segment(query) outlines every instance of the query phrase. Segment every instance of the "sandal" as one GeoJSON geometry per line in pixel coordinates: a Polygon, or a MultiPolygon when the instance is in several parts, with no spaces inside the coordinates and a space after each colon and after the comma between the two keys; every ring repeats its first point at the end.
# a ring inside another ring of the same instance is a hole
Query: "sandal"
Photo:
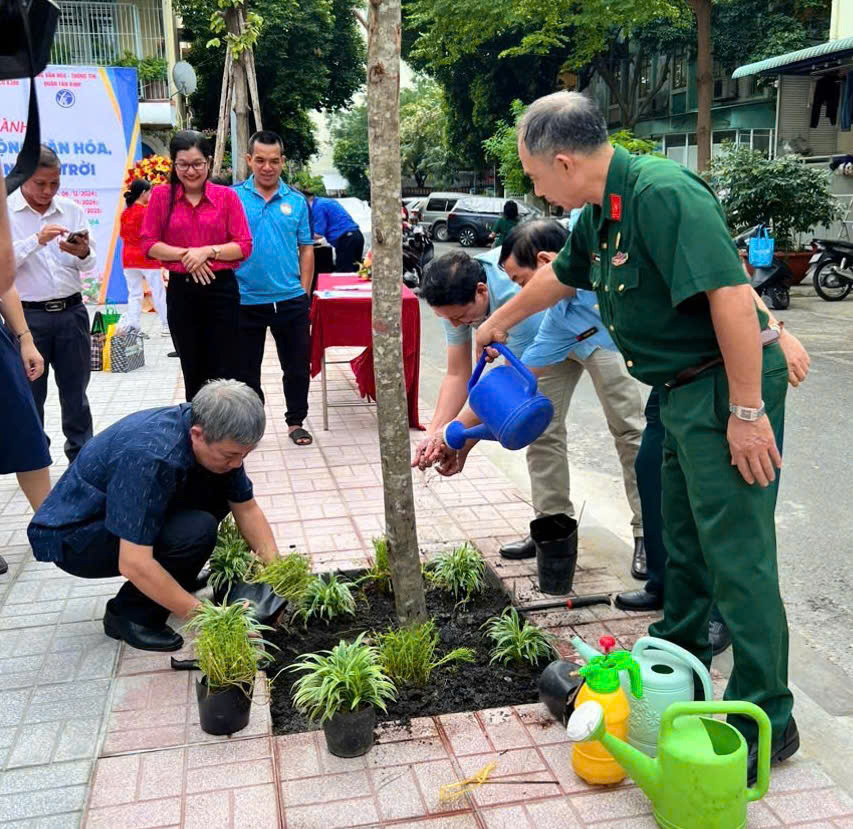
{"type": "Polygon", "coordinates": [[[288,434],[290,438],[297,446],[307,446],[313,444],[313,439],[309,432],[302,427],[298,427],[288,434]]]}

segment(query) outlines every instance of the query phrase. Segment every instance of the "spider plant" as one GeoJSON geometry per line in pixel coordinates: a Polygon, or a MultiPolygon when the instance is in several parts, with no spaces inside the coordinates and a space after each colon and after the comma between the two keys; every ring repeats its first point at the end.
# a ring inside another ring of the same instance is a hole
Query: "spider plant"
{"type": "Polygon", "coordinates": [[[432,619],[422,624],[393,629],[376,635],[380,663],[385,672],[397,686],[408,685],[425,686],[429,680],[433,670],[444,664],[452,662],[473,662],[475,658],[474,650],[467,648],[456,648],[439,659],[435,659],[435,652],[439,642],[439,634],[432,619]]]}
{"type": "Polygon", "coordinates": [[[210,572],[209,585],[215,590],[226,588],[234,582],[251,580],[254,571],[259,567],[259,561],[250,550],[230,515],[221,522],[218,533],[217,542],[209,561],[210,572]]]}
{"type": "Polygon", "coordinates": [[[554,637],[526,620],[523,623],[516,609],[511,606],[504,609],[501,615],[493,617],[482,626],[494,643],[491,653],[490,663],[499,662],[503,664],[527,662],[535,666],[545,658],[553,658],[557,656],[554,646],[554,637]]]}
{"type": "Polygon", "coordinates": [[[485,586],[485,562],[478,550],[467,542],[448,553],[441,554],[428,564],[424,572],[427,579],[439,588],[453,593],[454,597],[459,598],[461,593],[461,603],[466,603],[473,594],[481,592],[485,586]]]}
{"type": "Polygon", "coordinates": [[[376,647],[365,642],[365,633],[361,633],[354,642],[348,643],[343,640],[331,650],[305,655],[301,661],[290,666],[289,670],[304,673],[293,685],[292,691],[294,706],[314,721],[325,722],[341,711],[354,711],[365,705],[371,705],[386,711],[386,702],[395,698],[396,692],[393,683],[380,666],[376,647]]]}
{"type": "Polygon", "coordinates": [[[209,691],[214,693],[228,686],[252,686],[260,666],[270,658],[266,647],[274,647],[262,638],[262,632],[272,628],[258,622],[247,605],[242,602],[229,605],[214,603],[206,599],[186,624],[184,630],[195,634],[195,645],[199,668],[206,679],[209,691]]]}
{"type": "Polygon", "coordinates": [[[309,581],[302,598],[301,603],[293,618],[302,618],[306,625],[309,618],[315,617],[325,620],[327,624],[332,619],[341,615],[354,615],[356,610],[356,604],[348,583],[338,579],[336,574],[332,573],[326,578],[317,575],[309,581]]]}
{"type": "Polygon", "coordinates": [[[312,577],[308,558],[301,554],[294,552],[284,557],[280,557],[267,564],[257,571],[252,580],[255,582],[267,584],[276,595],[287,599],[291,602],[298,605],[304,596],[312,577]]]}

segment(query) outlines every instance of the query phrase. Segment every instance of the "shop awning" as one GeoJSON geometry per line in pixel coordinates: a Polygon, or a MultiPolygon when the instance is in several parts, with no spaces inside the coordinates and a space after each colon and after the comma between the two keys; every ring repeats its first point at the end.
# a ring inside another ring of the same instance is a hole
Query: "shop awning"
{"type": "Polygon", "coordinates": [[[755,75],[807,74],[818,68],[830,68],[850,62],[853,58],[853,37],[826,42],[822,44],[742,66],[736,69],[732,75],[733,79],[755,75]]]}

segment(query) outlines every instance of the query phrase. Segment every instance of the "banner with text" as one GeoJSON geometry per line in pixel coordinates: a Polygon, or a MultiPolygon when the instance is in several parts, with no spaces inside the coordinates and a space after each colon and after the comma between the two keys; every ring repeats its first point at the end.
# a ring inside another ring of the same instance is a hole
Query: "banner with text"
{"type": "MultiPolygon", "coordinates": [[[[84,295],[88,302],[126,302],[127,290],[122,269],[118,236],[126,170],[141,157],[137,72],[132,68],[65,66],[49,66],[35,80],[38,98],[42,141],[57,153],[62,164],[60,194],[77,202],[87,213],[97,253],[97,269],[84,276],[84,295]]],[[[29,80],[0,81],[0,160],[5,175],[11,170],[23,142],[26,127],[29,80]]]]}

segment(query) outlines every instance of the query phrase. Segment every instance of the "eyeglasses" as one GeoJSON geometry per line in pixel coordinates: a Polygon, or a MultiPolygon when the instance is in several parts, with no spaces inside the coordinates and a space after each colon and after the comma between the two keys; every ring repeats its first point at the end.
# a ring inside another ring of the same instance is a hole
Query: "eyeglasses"
{"type": "Polygon", "coordinates": [[[203,171],[208,165],[208,160],[198,160],[191,162],[176,162],[175,165],[176,170],[180,172],[186,172],[191,168],[196,171],[203,171]]]}

